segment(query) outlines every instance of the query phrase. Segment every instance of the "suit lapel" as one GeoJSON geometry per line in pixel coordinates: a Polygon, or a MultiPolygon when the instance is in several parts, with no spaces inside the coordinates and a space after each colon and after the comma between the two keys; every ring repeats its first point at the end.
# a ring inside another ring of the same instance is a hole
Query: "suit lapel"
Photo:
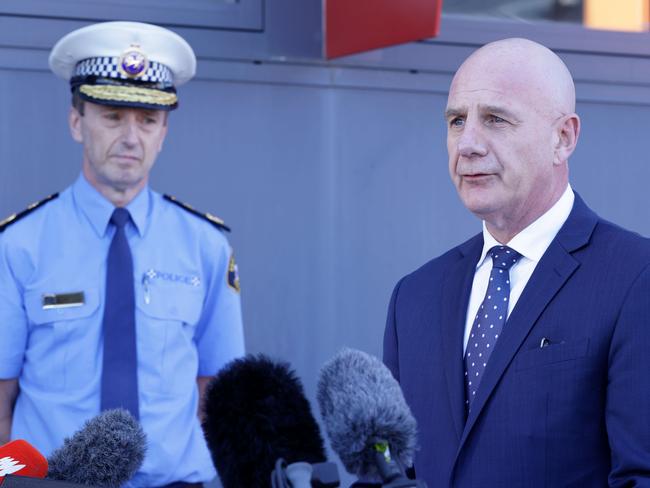
{"type": "Polygon", "coordinates": [[[579,264],[570,253],[587,244],[590,236],[597,221],[597,217],[576,194],[573,209],[568,219],[539,262],[509,318],[490,358],[462,434],[459,452],[502,376],[526,337],[545,308],[579,266],[579,264]]]}
{"type": "Polygon", "coordinates": [[[461,258],[452,264],[446,273],[443,281],[441,322],[445,372],[453,420],[459,440],[462,434],[465,422],[465,404],[463,354],[463,338],[467,307],[477,262],[481,254],[483,243],[482,235],[478,235],[459,247],[461,258]]]}

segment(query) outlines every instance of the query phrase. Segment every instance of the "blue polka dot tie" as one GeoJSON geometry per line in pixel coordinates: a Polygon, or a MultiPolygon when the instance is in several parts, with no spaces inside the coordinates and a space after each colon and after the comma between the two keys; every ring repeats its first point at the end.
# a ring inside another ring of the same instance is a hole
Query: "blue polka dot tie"
{"type": "Polygon", "coordinates": [[[131,218],[128,210],[116,207],[109,221],[115,226],[115,233],[110,246],[107,261],[105,307],[103,321],[103,364],[101,384],[101,410],[124,407],[137,419],[139,415],[135,315],[134,278],[132,257],[124,228],[131,218]]]}
{"type": "Polygon", "coordinates": [[[510,288],[509,270],[517,262],[521,255],[506,246],[495,246],[489,250],[488,254],[492,257],[493,264],[485,297],[479,308],[471,329],[465,355],[465,371],[466,405],[469,409],[475,396],[491,353],[507,319],[510,288]]]}

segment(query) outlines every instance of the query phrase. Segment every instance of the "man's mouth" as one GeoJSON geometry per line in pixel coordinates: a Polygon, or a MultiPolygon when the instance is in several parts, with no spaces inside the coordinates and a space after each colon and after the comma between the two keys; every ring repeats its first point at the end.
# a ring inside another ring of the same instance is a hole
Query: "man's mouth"
{"type": "Polygon", "coordinates": [[[140,157],[136,156],[137,155],[123,154],[115,154],[117,155],[112,155],[113,158],[124,160],[133,161],[135,162],[140,161],[140,157]]]}

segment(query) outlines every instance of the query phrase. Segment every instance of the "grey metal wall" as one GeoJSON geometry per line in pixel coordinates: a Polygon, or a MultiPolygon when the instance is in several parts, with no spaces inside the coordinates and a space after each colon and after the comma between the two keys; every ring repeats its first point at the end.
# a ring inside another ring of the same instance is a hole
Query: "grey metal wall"
{"type": "MultiPolygon", "coordinates": [[[[153,175],[153,187],[223,217],[233,229],[230,239],[236,251],[242,278],[247,350],[266,353],[292,362],[313,398],[319,367],[344,344],[380,355],[385,309],[393,285],[400,276],[480,230],[480,223],[462,208],[448,179],[443,114],[450,77],[465,56],[486,41],[520,34],[546,43],[564,58],[576,77],[583,131],[578,150],[571,162],[573,187],[603,216],[650,236],[648,133],[650,126],[650,44],[646,35],[587,32],[573,26],[526,25],[445,18],[440,39],[372,52],[328,63],[315,59],[280,58],[254,33],[185,28],[175,29],[192,42],[199,56],[198,78],[180,89],[181,107],[170,119],[170,134],[153,175]]],[[[48,48],[61,35],[84,21],[0,16],[0,214],[8,214],[49,193],[60,190],[73,180],[80,168],[80,149],[69,138],[66,120],[68,88],[47,71],[48,48]]]]}

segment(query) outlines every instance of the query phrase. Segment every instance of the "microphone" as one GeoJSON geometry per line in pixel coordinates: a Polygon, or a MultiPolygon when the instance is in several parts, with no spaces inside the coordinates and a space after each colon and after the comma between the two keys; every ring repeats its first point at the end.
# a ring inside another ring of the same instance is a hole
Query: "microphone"
{"type": "Polygon", "coordinates": [[[7,475],[3,484],[2,485],[3,488],[87,488],[87,485],[83,485],[44,478],[27,477],[11,475],[7,475]]]}
{"type": "Polygon", "coordinates": [[[146,437],[140,425],[129,412],[123,409],[114,409],[105,411],[86,422],[84,426],[71,437],[64,440],[64,444],[50,455],[48,477],[52,480],[60,480],[78,484],[109,488],[118,488],[129,480],[141,466],[146,453],[146,437]]]}
{"type": "Polygon", "coordinates": [[[5,481],[5,476],[9,475],[25,477],[44,478],[48,471],[48,463],[45,457],[35,448],[25,440],[19,439],[8,442],[0,447],[0,485],[5,481]]]}
{"type": "MultiPolygon", "coordinates": [[[[417,427],[415,419],[406,403],[399,385],[390,372],[380,360],[361,351],[346,348],[322,367],[318,383],[317,397],[322,417],[334,451],[338,454],[347,471],[365,480],[381,480],[382,487],[426,487],[423,482],[406,478],[404,466],[411,466],[416,444],[417,427]]],[[[373,486],[366,484],[356,484],[356,486],[373,486]]]]}
{"type": "Polygon", "coordinates": [[[321,434],[299,380],[287,363],[274,362],[264,354],[247,356],[230,362],[210,381],[205,394],[203,429],[212,458],[224,488],[288,486],[286,465],[301,462],[311,464],[311,474],[307,476],[301,466],[291,467],[289,473],[299,486],[330,487],[339,487],[338,472],[334,463],[327,463],[321,434]]]}

